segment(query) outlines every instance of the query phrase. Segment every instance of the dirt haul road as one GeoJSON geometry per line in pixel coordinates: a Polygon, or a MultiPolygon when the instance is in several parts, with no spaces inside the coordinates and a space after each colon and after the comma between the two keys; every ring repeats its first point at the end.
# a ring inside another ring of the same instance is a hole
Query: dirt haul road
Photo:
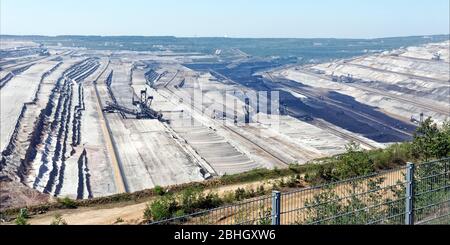
{"type": "MultiPolygon", "coordinates": [[[[148,200],[144,200],[140,203],[131,203],[112,204],[108,207],[101,208],[97,207],[81,208],[70,210],[64,210],[52,211],[44,214],[31,217],[29,221],[30,225],[49,225],[53,221],[56,214],[61,214],[63,219],[70,225],[108,225],[115,224],[118,219],[124,220],[119,224],[140,224],[143,220],[143,214],[148,203],[155,199],[150,197],[148,200]]],[[[263,184],[265,189],[270,189],[273,183],[281,179],[272,179],[274,180],[257,181],[244,184],[229,185],[217,188],[213,188],[205,191],[206,193],[213,192],[223,196],[227,193],[232,192],[239,188],[250,189],[255,189],[263,184]]]]}

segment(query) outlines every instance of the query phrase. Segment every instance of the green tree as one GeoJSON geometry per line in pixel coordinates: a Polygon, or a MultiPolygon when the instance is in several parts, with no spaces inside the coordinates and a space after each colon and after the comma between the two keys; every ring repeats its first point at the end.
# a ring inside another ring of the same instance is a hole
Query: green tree
{"type": "Polygon", "coordinates": [[[450,156],[450,122],[445,122],[440,130],[438,126],[430,117],[423,122],[417,129],[414,135],[414,139],[412,145],[413,156],[417,159],[422,159],[428,161],[434,158],[441,158],[445,157],[450,156]]]}
{"type": "Polygon", "coordinates": [[[374,167],[373,160],[369,158],[369,154],[365,151],[361,150],[361,148],[357,144],[353,142],[346,146],[347,152],[341,156],[336,166],[336,167],[332,173],[335,179],[343,179],[350,178],[367,175],[374,172],[374,167]]]}

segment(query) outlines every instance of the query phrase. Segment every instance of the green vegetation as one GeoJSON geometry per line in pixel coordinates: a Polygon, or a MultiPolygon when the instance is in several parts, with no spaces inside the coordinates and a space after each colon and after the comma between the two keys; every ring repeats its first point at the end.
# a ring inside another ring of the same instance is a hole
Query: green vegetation
{"type": "MultiPolygon", "coordinates": [[[[349,179],[362,176],[367,176],[381,170],[385,170],[404,165],[408,161],[421,162],[450,156],[450,131],[447,122],[440,130],[429,118],[418,129],[412,142],[391,145],[385,149],[370,151],[362,150],[354,143],[347,145],[347,152],[338,156],[318,160],[313,164],[308,165],[300,169],[292,166],[288,169],[276,169],[272,171],[256,170],[240,175],[226,176],[225,180],[232,182],[237,180],[242,181],[253,181],[266,178],[273,179],[282,176],[290,176],[276,181],[272,188],[297,188],[302,186],[301,172],[305,172],[305,180],[311,185],[349,179]]],[[[338,192],[339,184],[331,184],[305,202],[305,213],[299,216],[297,223],[302,224],[352,224],[381,223],[394,224],[403,222],[401,214],[404,210],[404,204],[405,189],[403,184],[394,185],[387,188],[383,187],[385,177],[375,177],[347,181],[344,187],[340,187],[338,192]]],[[[427,181],[423,184],[420,180],[444,172],[444,169],[430,168],[425,164],[419,166],[415,177],[419,180],[416,187],[416,193],[426,193],[416,200],[416,205],[423,206],[439,203],[450,198],[449,192],[442,188],[444,182],[440,180],[427,181]],[[437,190],[437,191],[427,194],[427,190],[437,190]]],[[[245,200],[266,194],[262,185],[257,191],[239,188],[233,193],[227,193],[222,200],[225,204],[245,200]]],[[[270,213],[265,209],[260,209],[259,213],[261,225],[270,223],[270,213]]],[[[237,212],[234,218],[236,223],[245,222],[247,211],[243,209],[237,212]]],[[[193,192],[185,192],[184,200],[196,199],[193,192]]],[[[423,216],[430,215],[430,210],[417,212],[423,216]]],[[[176,213],[168,212],[166,216],[177,217],[176,213]]],[[[191,207],[190,202],[181,202],[187,207],[191,207]]],[[[183,210],[182,214],[193,213],[188,210],[183,210]]],[[[440,176],[445,179],[449,177],[440,176]]]]}
{"type": "MultiPolygon", "coordinates": [[[[325,183],[373,173],[382,170],[388,170],[399,166],[403,166],[409,161],[422,162],[450,156],[450,123],[447,122],[440,128],[429,118],[418,128],[412,142],[395,144],[383,149],[370,151],[362,150],[354,144],[349,145],[346,153],[331,157],[316,160],[304,165],[291,164],[288,168],[271,170],[265,169],[257,169],[244,173],[226,176],[199,183],[191,183],[167,187],[166,189],[157,186],[153,189],[86,200],[72,200],[68,198],[58,199],[56,204],[46,204],[27,208],[30,213],[41,213],[49,211],[68,208],[87,207],[125,202],[136,203],[149,200],[154,197],[165,197],[176,200],[177,208],[170,210],[166,216],[165,211],[168,205],[167,201],[162,201],[154,207],[156,217],[172,216],[176,213],[181,214],[204,207],[215,207],[220,201],[225,204],[266,194],[271,190],[264,190],[264,186],[260,186],[261,190],[239,191],[232,193],[226,193],[221,199],[213,196],[202,196],[194,194],[191,189],[201,190],[229,185],[284,178],[273,185],[272,189],[295,188],[325,183]],[[183,200],[178,197],[184,192],[184,201],[191,205],[185,210],[178,207],[183,200]],[[199,201],[207,204],[198,205],[199,201]]],[[[9,217],[17,215],[21,209],[11,209],[1,212],[0,216],[9,217]]],[[[153,218],[150,206],[144,215],[148,221],[153,218]]]]}
{"type": "MultiPolygon", "coordinates": [[[[319,193],[314,195],[313,198],[305,203],[306,208],[305,213],[298,215],[297,224],[341,225],[352,224],[376,224],[381,223],[394,224],[403,222],[403,216],[394,216],[405,211],[400,207],[404,204],[404,200],[396,197],[392,199],[389,197],[398,195],[396,188],[385,189],[381,187],[385,179],[381,177],[368,180],[357,180],[348,182],[345,188],[345,195],[336,190],[337,186],[333,185],[327,186],[324,190],[319,193]]],[[[340,187],[341,190],[345,187],[340,187]]]]}
{"type": "Polygon", "coordinates": [[[260,205],[259,210],[260,210],[258,214],[258,218],[257,225],[271,225],[272,221],[272,208],[267,208],[263,205],[260,205]]]}
{"type": "Polygon", "coordinates": [[[252,182],[264,180],[268,180],[277,178],[290,176],[301,173],[305,172],[308,168],[308,166],[294,164],[290,164],[288,168],[284,169],[279,169],[275,168],[274,170],[264,169],[256,169],[243,173],[232,175],[228,175],[221,177],[219,181],[223,185],[227,185],[252,182]]]}
{"type": "Polygon", "coordinates": [[[77,206],[77,202],[69,198],[70,197],[66,197],[64,198],[58,198],[57,201],[63,208],[68,209],[76,209],[78,205],[77,206]]]}
{"type": "Polygon", "coordinates": [[[405,164],[409,161],[418,162],[425,162],[434,159],[438,159],[450,157],[450,123],[446,121],[440,129],[430,117],[417,129],[412,142],[401,143],[392,145],[384,149],[370,151],[362,150],[355,144],[350,144],[347,148],[347,153],[330,158],[317,160],[311,164],[309,169],[305,177],[306,181],[312,184],[324,183],[366,175],[382,170],[388,170],[405,164]]]}
{"type": "Polygon", "coordinates": [[[174,213],[178,211],[177,207],[178,205],[175,199],[170,195],[171,196],[166,196],[154,201],[150,204],[148,206],[144,212],[144,219],[148,220],[152,219],[156,221],[171,218],[173,214],[174,213]]]}
{"type": "MultiPolygon", "coordinates": [[[[144,211],[144,219],[147,221],[158,221],[176,217],[181,217],[185,215],[190,214],[204,210],[220,207],[226,204],[230,204],[252,198],[262,196],[268,194],[263,185],[259,185],[256,189],[250,189],[238,188],[233,192],[226,192],[222,198],[216,193],[210,192],[205,194],[204,190],[200,188],[188,188],[176,194],[170,194],[160,197],[147,206],[147,207],[144,211]]],[[[261,219],[271,223],[265,219],[270,219],[270,214],[267,214],[267,210],[260,213],[261,219]]],[[[205,222],[210,222],[205,217],[205,222]]]]}
{"type": "Polygon", "coordinates": [[[440,130],[437,124],[429,117],[417,130],[414,136],[414,140],[412,144],[412,153],[415,158],[422,159],[426,161],[433,159],[446,157],[450,156],[450,122],[445,122],[440,130]]]}
{"type": "Polygon", "coordinates": [[[305,176],[306,182],[313,184],[319,184],[367,175],[378,171],[391,169],[400,166],[405,165],[407,161],[412,160],[412,152],[410,143],[393,144],[385,149],[374,150],[372,151],[362,150],[356,145],[353,143],[347,146],[347,152],[337,156],[317,161],[311,164],[309,170],[305,176]]]}
{"type": "Polygon", "coordinates": [[[155,186],[154,189],[155,194],[159,196],[162,196],[166,193],[164,189],[160,186],[155,186]]]}
{"type": "MultiPolygon", "coordinates": [[[[161,195],[167,195],[179,193],[186,189],[195,188],[204,189],[236,184],[242,184],[251,182],[267,180],[295,175],[304,173],[310,168],[307,166],[293,164],[285,169],[270,170],[266,169],[256,169],[244,173],[232,175],[228,175],[199,183],[197,182],[165,187],[165,190],[157,187],[132,193],[123,193],[105,197],[96,198],[85,200],[72,200],[69,198],[57,199],[57,203],[50,203],[27,207],[31,214],[50,212],[49,211],[64,209],[70,209],[80,207],[92,207],[118,203],[139,203],[161,195]]],[[[10,217],[18,214],[21,209],[15,208],[0,212],[0,216],[10,217]]],[[[229,194],[232,200],[225,202],[228,203],[234,201],[234,194],[229,194]]]]}
{"type": "MultiPolygon", "coordinates": [[[[331,184],[315,195],[305,203],[306,211],[298,215],[298,219],[296,223],[301,224],[339,225],[348,224],[404,224],[405,198],[406,192],[404,180],[400,180],[396,183],[389,183],[389,186],[383,186],[383,182],[387,179],[383,177],[377,177],[372,179],[361,179],[348,181],[339,185],[331,184]]],[[[414,192],[415,193],[414,202],[415,209],[414,213],[416,221],[428,223],[428,220],[442,224],[450,224],[450,220],[448,217],[448,201],[450,198],[450,192],[448,186],[450,180],[447,173],[449,160],[445,160],[416,166],[414,192]],[[437,216],[442,216],[441,219],[435,220],[437,216]]]]}
{"type": "Polygon", "coordinates": [[[15,220],[15,224],[18,225],[28,225],[28,221],[27,221],[29,217],[28,210],[26,209],[21,209],[15,220]]]}
{"type": "Polygon", "coordinates": [[[63,225],[67,225],[67,222],[63,219],[61,214],[56,214],[54,217],[54,218],[50,225],[58,226],[63,225]]]}
{"type": "Polygon", "coordinates": [[[119,219],[118,217],[114,223],[115,224],[120,224],[126,222],[121,218],[119,216],[119,219]]]}
{"type": "MultiPolygon", "coordinates": [[[[370,180],[357,180],[346,182],[348,186],[343,197],[336,185],[330,185],[323,191],[315,195],[312,200],[307,201],[306,215],[299,215],[298,224],[359,224],[374,223],[393,224],[404,223],[402,214],[405,209],[405,187],[401,180],[388,188],[383,188],[382,184],[386,178],[378,177],[370,180]]],[[[413,142],[394,145],[386,149],[371,152],[355,150],[354,146],[350,146],[348,153],[336,158],[332,168],[328,165],[316,167],[316,174],[308,176],[310,180],[324,179],[331,180],[340,180],[358,176],[364,176],[378,169],[389,168],[390,164],[402,164],[410,160],[425,162],[435,159],[442,159],[450,156],[450,125],[447,121],[440,129],[430,118],[421,124],[414,136],[413,142]]],[[[415,174],[414,205],[419,208],[415,211],[416,220],[433,220],[436,215],[444,215],[439,212],[449,209],[446,205],[450,197],[448,185],[450,181],[447,174],[448,170],[448,160],[431,163],[425,163],[416,166],[415,174]]],[[[438,222],[445,223],[450,222],[448,218],[438,222]]]]}
{"type": "Polygon", "coordinates": [[[147,207],[144,212],[144,219],[149,221],[150,220],[157,221],[167,219],[173,217],[177,217],[181,216],[201,210],[213,208],[221,206],[224,202],[216,193],[211,193],[205,194],[202,189],[195,189],[189,188],[177,194],[169,194],[161,197],[151,203],[147,207]]]}

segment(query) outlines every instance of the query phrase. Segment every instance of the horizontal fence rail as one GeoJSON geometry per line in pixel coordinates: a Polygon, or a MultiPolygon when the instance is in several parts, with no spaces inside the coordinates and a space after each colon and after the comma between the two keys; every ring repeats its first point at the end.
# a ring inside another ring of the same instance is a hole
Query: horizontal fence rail
{"type": "Polygon", "coordinates": [[[272,196],[265,196],[245,201],[240,203],[214,209],[199,212],[191,214],[151,223],[154,225],[177,225],[181,224],[188,225],[272,225],[272,196]]]}
{"type": "Polygon", "coordinates": [[[414,200],[413,202],[414,224],[450,224],[450,159],[442,159],[444,160],[435,161],[417,165],[414,172],[414,200]]]}
{"type": "Polygon", "coordinates": [[[450,224],[450,158],[416,165],[410,162],[407,166],[388,171],[317,186],[281,193],[275,190],[271,196],[262,196],[227,206],[164,220],[151,222],[152,225],[289,225],[341,225],[364,224],[368,225],[385,224],[450,224]]]}
{"type": "Polygon", "coordinates": [[[403,223],[405,212],[400,208],[405,202],[405,197],[398,191],[405,187],[404,174],[406,168],[402,168],[381,174],[376,174],[333,183],[301,190],[285,193],[282,198],[283,202],[281,210],[282,220],[282,224],[301,224],[305,225],[342,224],[384,224],[403,223]]]}

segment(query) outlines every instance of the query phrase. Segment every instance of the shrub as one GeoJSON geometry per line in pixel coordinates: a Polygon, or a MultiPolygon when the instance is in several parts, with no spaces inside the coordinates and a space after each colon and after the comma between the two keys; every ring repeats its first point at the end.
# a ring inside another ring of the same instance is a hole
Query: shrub
{"type": "Polygon", "coordinates": [[[259,209],[261,209],[258,212],[258,216],[259,218],[257,222],[257,225],[271,225],[272,221],[272,216],[271,218],[272,212],[272,208],[267,208],[263,205],[260,205],[259,209]]]}
{"type": "Polygon", "coordinates": [[[173,196],[165,196],[161,198],[156,200],[148,206],[146,210],[144,212],[144,218],[147,220],[153,219],[154,221],[158,221],[166,219],[171,218],[173,213],[177,210],[177,205],[176,201],[173,196]]]}
{"type": "Polygon", "coordinates": [[[190,213],[194,211],[197,207],[197,202],[201,194],[199,190],[191,188],[189,188],[187,189],[182,191],[180,195],[180,202],[181,206],[186,213],[190,213]]]}
{"type": "Polygon", "coordinates": [[[236,200],[234,192],[228,191],[230,192],[226,192],[223,197],[222,199],[224,203],[229,204],[233,203],[236,200]]]}
{"type": "Polygon", "coordinates": [[[151,221],[152,219],[152,213],[150,204],[147,204],[147,205],[144,211],[143,218],[146,221],[151,221]]]}
{"type": "Polygon", "coordinates": [[[51,224],[49,225],[67,225],[67,222],[63,219],[61,214],[56,214],[54,217],[54,218],[51,224]]]}
{"type": "Polygon", "coordinates": [[[273,169],[273,170],[275,174],[279,175],[280,173],[281,175],[281,170],[276,167],[273,169]]]}
{"type": "Polygon", "coordinates": [[[163,196],[165,194],[165,190],[160,186],[155,186],[154,189],[155,194],[159,196],[163,196]]]}
{"type": "Polygon", "coordinates": [[[15,220],[15,224],[18,225],[28,225],[27,219],[21,216],[18,216],[15,220]]]}
{"type": "Polygon", "coordinates": [[[334,180],[337,178],[333,175],[333,171],[334,167],[332,164],[313,164],[309,166],[309,170],[305,175],[305,180],[310,183],[315,184],[320,184],[324,182],[329,182],[334,180]]]}
{"type": "Polygon", "coordinates": [[[352,178],[354,177],[367,175],[374,172],[374,166],[373,162],[369,157],[368,152],[361,150],[359,146],[354,143],[350,143],[347,147],[347,153],[342,155],[337,163],[336,167],[332,173],[333,178],[342,179],[352,178]]]}
{"type": "Polygon", "coordinates": [[[29,218],[28,211],[27,209],[21,209],[15,220],[15,224],[18,225],[28,225],[27,219],[29,218]]]}
{"type": "Polygon", "coordinates": [[[115,222],[114,223],[114,224],[118,224],[126,222],[123,220],[123,219],[119,217],[120,218],[117,218],[115,222]]]}
{"type": "Polygon", "coordinates": [[[301,171],[300,165],[296,164],[290,164],[289,166],[289,170],[293,172],[294,173],[300,173],[301,171]]]}
{"type": "Polygon", "coordinates": [[[225,175],[218,179],[218,183],[221,185],[228,185],[240,183],[245,183],[257,181],[266,180],[283,177],[292,175],[293,174],[297,174],[305,172],[309,167],[306,165],[290,164],[288,168],[280,169],[276,168],[272,170],[266,169],[264,168],[251,170],[247,172],[231,175],[225,175]]]}
{"type": "Polygon", "coordinates": [[[396,166],[405,164],[407,160],[412,159],[411,148],[411,143],[402,143],[400,144],[395,144],[388,147],[384,149],[373,151],[369,153],[369,157],[373,162],[375,170],[382,170],[389,169],[396,166]]]}
{"type": "Polygon", "coordinates": [[[221,199],[217,193],[209,193],[205,195],[201,189],[197,188],[189,188],[184,190],[179,194],[175,196],[174,195],[164,196],[156,200],[152,203],[148,205],[144,212],[144,219],[148,221],[152,220],[154,221],[158,221],[170,218],[175,217],[183,216],[187,214],[193,213],[200,210],[216,208],[224,204],[224,200],[221,199]]]}
{"type": "Polygon", "coordinates": [[[297,176],[291,176],[288,180],[286,184],[289,188],[293,188],[297,187],[299,183],[299,178],[298,180],[297,176]]]}
{"type": "Polygon", "coordinates": [[[245,199],[246,197],[245,189],[241,188],[239,188],[235,190],[235,200],[237,201],[241,201],[245,199]]]}
{"type": "Polygon", "coordinates": [[[412,145],[412,150],[414,158],[420,158],[426,161],[430,160],[433,158],[442,158],[450,156],[450,122],[445,122],[440,130],[434,121],[430,118],[426,119],[417,130],[414,136],[414,139],[412,145]]]}
{"type": "Polygon", "coordinates": [[[260,185],[259,187],[258,185],[257,191],[257,195],[260,196],[265,195],[266,193],[264,186],[265,185],[260,185]]]}
{"type": "Polygon", "coordinates": [[[277,183],[273,183],[272,186],[272,191],[279,190],[280,189],[277,183]]]}
{"type": "Polygon", "coordinates": [[[197,211],[201,209],[206,209],[218,207],[224,203],[222,199],[215,193],[209,193],[205,195],[200,189],[194,189],[190,188],[182,191],[179,198],[180,202],[180,206],[185,213],[191,213],[197,211]]]}
{"type": "Polygon", "coordinates": [[[197,209],[208,209],[215,208],[220,206],[224,203],[222,199],[219,197],[217,193],[208,193],[206,196],[202,194],[199,195],[197,200],[194,206],[196,210],[197,209]]]}
{"type": "Polygon", "coordinates": [[[186,215],[184,211],[182,210],[177,210],[173,215],[173,217],[182,217],[186,215]]]}
{"type": "Polygon", "coordinates": [[[59,198],[58,197],[57,202],[61,205],[62,205],[63,208],[70,209],[75,209],[77,208],[77,204],[76,201],[73,200],[68,197],[66,197],[61,199],[59,198]]]}

